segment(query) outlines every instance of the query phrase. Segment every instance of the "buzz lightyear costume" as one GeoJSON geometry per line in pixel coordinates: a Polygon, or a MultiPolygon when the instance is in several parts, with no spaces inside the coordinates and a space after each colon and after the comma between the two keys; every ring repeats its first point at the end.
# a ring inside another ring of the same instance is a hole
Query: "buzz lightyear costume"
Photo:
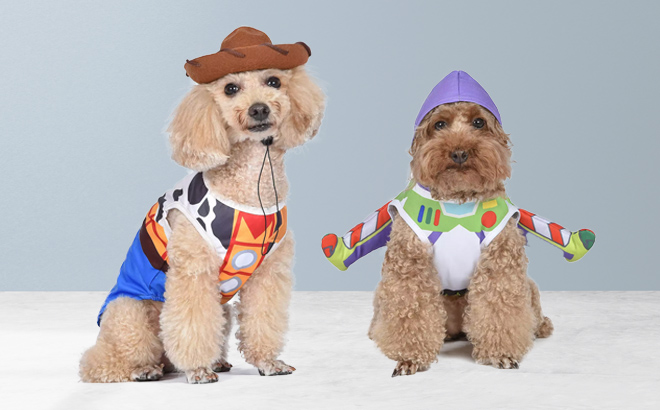
{"type": "Polygon", "coordinates": [[[511,218],[519,219],[518,209],[506,198],[495,198],[485,201],[459,203],[451,201],[438,201],[432,198],[428,190],[416,183],[408,188],[391,201],[388,210],[392,218],[396,212],[408,225],[421,241],[432,246],[434,264],[443,284],[445,294],[459,294],[465,292],[475,269],[481,253],[503,229],[511,218]]]}
{"type": "MultiPolygon", "coordinates": [[[[322,240],[322,249],[327,259],[340,270],[345,270],[360,258],[387,244],[391,230],[392,217],[395,211],[408,225],[420,240],[432,246],[434,263],[444,287],[443,293],[449,295],[462,294],[467,288],[481,253],[503,229],[512,217],[518,222],[518,226],[525,234],[530,233],[557,247],[563,251],[565,259],[570,262],[580,260],[595,243],[595,234],[586,228],[573,233],[561,226],[525,210],[516,208],[508,198],[493,198],[488,200],[460,204],[448,201],[442,202],[432,198],[428,189],[411,181],[407,188],[394,199],[371,214],[341,238],[334,234],[325,235],[322,240]]],[[[416,128],[428,113],[439,105],[462,101],[477,103],[490,111],[501,125],[501,117],[497,108],[487,92],[471,77],[463,71],[454,71],[444,78],[431,92],[424,103],[415,121],[416,128]]]]}

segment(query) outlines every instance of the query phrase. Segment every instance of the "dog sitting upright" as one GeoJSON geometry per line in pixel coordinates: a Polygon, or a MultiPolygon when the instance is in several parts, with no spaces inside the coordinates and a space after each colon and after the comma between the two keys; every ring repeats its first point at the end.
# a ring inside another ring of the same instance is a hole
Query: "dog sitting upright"
{"type": "Polygon", "coordinates": [[[388,205],[393,222],[382,271],[382,279],[377,288],[374,303],[374,315],[369,334],[386,356],[398,362],[392,376],[413,374],[434,362],[445,340],[465,335],[474,344],[473,357],[480,363],[502,368],[516,368],[536,337],[548,337],[553,330],[551,321],[542,315],[538,288],[526,275],[527,263],[524,247],[526,240],[518,226],[519,211],[507,198],[503,182],[511,175],[509,137],[503,131],[498,110],[486,91],[464,71],[451,72],[436,86],[423,105],[416,122],[416,129],[410,153],[413,182],[388,205]]]}
{"type": "Polygon", "coordinates": [[[80,362],[80,377],[85,382],[109,382],[159,380],[166,370],[178,369],[185,372],[189,383],[206,383],[218,381],[214,371],[228,371],[232,367],[226,360],[228,334],[231,329],[231,312],[227,303],[238,291],[239,348],[247,362],[257,367],[262,375],[289,374],[296,369],[277,359],[284,343],[292,278],[293,239],[286,227],[286,200],[288,189],[283,163],[285,151],[306,142],[317,133],[323,115],[324,95],[302,69],[312,52],[304,43],[273,45],[265,33],[248,27],[241,27],[224,39],[220,52],[188,61],[185,65],[186,72],[197,83],[177,108],[169,129],[173,160],[195,171],[162,196],[150,210],[129,251],[118,278],[99,315],[100,332],[95,346],[86,351],[80,362]]]}

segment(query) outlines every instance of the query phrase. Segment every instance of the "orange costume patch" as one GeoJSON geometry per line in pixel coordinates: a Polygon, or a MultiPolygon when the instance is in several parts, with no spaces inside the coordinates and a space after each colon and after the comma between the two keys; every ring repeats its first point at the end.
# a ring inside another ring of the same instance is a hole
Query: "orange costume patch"
{"type": "Polygon", "coordinates": [[[287,229],[287,210],[284,206],[279,213],[267,215],[265,221],[263,216],[236,210],[232,230],[232,238],[219,273],[220,289],[222,296],[222,303],[228,302],[250,277],[256,268],[260,266],[269,251],[282,240],[287,229]]]}

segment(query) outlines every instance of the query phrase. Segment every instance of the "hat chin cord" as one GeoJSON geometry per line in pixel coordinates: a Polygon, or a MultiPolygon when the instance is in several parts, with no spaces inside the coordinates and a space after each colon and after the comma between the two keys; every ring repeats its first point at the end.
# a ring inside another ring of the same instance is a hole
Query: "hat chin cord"
{"type": "Polygon", "coordinates": [[[274,139],[273,136],[269,136],[261,140],[261,142],[264,146],[268,147],[273,144],[274,139]]]}
{"type": "MultiPolygon", "coordinates": [[[[257,192],[260,205],[264,218],[264,230],[261,253],[265,256],[270,250],[270,244],[269,249],[264,252],[267,230],[267,218],[260,194],[260,183],[266,160],[268,159],[271,175],[277,211],[274,218],[275,218],[274,222],[276,226],[280,213],[278,195],[276,187],[273,167],[269,149],[272,144],[274,139],[273,136],[269,136],[261,140],[261,142],[266,148],[265,154],[259,174],[257,185],[257,192]]],[[[274,245],[279,234],[280,227],[278,225],[275,229],[275,236],[272,241],[273,245],[274,245]]]]}

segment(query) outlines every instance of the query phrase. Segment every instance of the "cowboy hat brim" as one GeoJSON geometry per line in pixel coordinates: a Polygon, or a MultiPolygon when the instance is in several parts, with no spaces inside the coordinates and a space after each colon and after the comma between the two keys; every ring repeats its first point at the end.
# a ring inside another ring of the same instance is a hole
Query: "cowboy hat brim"
{"type": "Polygon", "coordinates": [[[278,69],[290,69],[305,64],[311,55],[311,50],[305,43],[299,42],[294,44],[273,45],[269,43],[228,49],[222,49],[218,52],[187,61],[184,67],[188,76],[200,85],[212,82],[228,74],[256,70],[273,68],[278,69]]]}

